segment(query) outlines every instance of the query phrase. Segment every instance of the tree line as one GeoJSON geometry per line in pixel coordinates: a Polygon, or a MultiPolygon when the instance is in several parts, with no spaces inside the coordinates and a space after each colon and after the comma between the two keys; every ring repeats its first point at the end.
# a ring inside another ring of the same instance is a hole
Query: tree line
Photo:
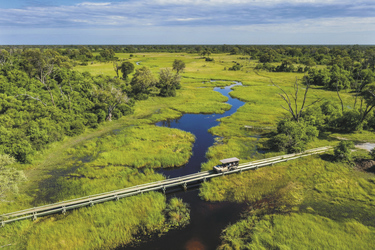
{"type": "MultiPolygon", "coordinates": [[[[35,152],[44,148],[50,143],[61,140],[66,136],[74,136],[80,134],[87,128],[95,128],[101,123],[122,117],[133,113],[134,103],[138,100],[145,99],[152,94],[167,97],[176,95],[176,89],[181,88],[179,72],[185,67],[184,62],[179,62],[183,67],[174,67],[176,73],[169,69],[161,69],[158,78],[153,75],[148,67],[143,67],[136,70],[131,80],[128,76],[134,71],[134,66],[129,62],[124,62],[115,69],[122,72],[122,77],[111,77],[102,75],[94,76],[87,72],[82,73],[72,70],[74,61],[57,49],[15,49],[7,50],[1,49],[0,55],[0,155],[8,155],[15,158],[19,162],[26,163],[31,162],[35,152]]],[[[87,55],[91,54],[86,50],[87,55]]]]}

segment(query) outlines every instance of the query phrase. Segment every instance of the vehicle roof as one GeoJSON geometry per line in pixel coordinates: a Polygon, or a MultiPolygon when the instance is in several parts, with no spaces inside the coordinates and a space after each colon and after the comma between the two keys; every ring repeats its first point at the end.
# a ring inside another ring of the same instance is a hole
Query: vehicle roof
{"type": "Polygon", "coordinates": [[[234,157],[233,158],[229,158],[220,160],[220,162],[224,164],[233,162],[237,162],[240,160],[238,158],[234,157]]]}

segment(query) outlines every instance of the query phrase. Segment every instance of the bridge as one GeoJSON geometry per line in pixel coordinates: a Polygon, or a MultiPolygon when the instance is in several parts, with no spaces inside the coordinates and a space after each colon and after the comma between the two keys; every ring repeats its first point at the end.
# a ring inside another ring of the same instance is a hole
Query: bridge
{"type": "Polygon", "coordinates": [[[299,158],[322,153],[333,148],[329,146],[312,149],[299,153],[290,154],[263,159],[241,164],[239,164],[238,168],[224,173],[217,173],[212,170],[200,172],[188,175],[140,185],[112,191],[84,197],[32,208],[0,215],[0,225],[5,227],[5,224],[21,220],[28,219],[36,220],[38,217],[56,213],[62,213],[64,214],[69,210],[87,206],[92,206],[95,204],[127,197],[151,191],[162,191],[164,194],[168,188],[179,186],[186,190],[189,184],[193,184],[203,182],[211,178],[231,174],[262,167],[299,158]]]}

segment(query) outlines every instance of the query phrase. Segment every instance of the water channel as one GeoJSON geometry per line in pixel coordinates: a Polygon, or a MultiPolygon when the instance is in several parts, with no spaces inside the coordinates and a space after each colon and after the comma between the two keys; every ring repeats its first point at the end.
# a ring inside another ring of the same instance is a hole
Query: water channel
{"type": "MultiPolygon", "coordinates": [[[[198,195],[199,189],[189,189],[189,191],[170,194],[167,194],[167,198],[178,197],[190,205],[191,213],[190,225],[178,230],[173,230],[161,237],[156,236],[136,246],[128,247],[119,249],[145,250],[156,249],[154,250],[183,249],[206,249],[204,250],[216,249],[220,242],[220,233],[228,224],[233,223],[239,219],[241,213],[244,209],[245,205],[231,202],[209,202],[201,200],[198,195]]],[[[222,88],[217,87],[213,89],[228,97],[227,103],[231,105],[231,109],[222,114],[186,114],[176,120],[170,120],[157,123],[156,125],[180,129],[195,134],[196,140],[193,146],[193,154],[186,165],[180,168],[174,169],[162,169],[157,171],[170,178],[189,174],[199,172],[202,163],[206,161],[205,154],[209,147],[213,145],[215,141],[215,137],[207,131],[211,128],[219,124],[218,119],[232,115],[245,103],[231,97],[229,93],[232,87],[243,85],[237,81],[235,84],[222,88]]]]}

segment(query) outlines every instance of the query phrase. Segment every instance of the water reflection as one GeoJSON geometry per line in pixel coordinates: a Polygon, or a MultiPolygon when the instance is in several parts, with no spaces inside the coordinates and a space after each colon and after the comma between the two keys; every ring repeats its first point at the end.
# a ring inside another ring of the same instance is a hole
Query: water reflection
{"type": "Polygon", "coordinates": [[[246,103],[232,97],[228,94],[233,90],[231,88],[235,86],[242,86],[241,82],[236,82],[233,84],[224,88],[216,87],[213,89],[218,92],[229,98],[228,99],[227,103],[231,105],[231,109],[221,114],[185,114],[180,118],[171,120],[163,121],[156,123],[157,126],[161,126],[180,129],[194,134],[196,138],[192,151],[193,154],[186,165],[180,168],[174,169],[162,169],[157,172],[159,172],[170,178],[200,172],[202,163],[206,162],[205,154],[209,147],[213,145],[216,137],[208,132],[209,129],[218,125],[220,125],[218,119],[231,115],[235,112],[246,103]]]}
{"type": "MultiPolygon", "coordinates": [[[[236,203],[226,202],[214,203],[201,200],[198,195],[200,190],[194,189],[186,192],[167,194],[167,198],[178,197],[190,205],[191,213],[191,220],[189,225],[179,230],[173,230],[161,237],[156,236],[137,246],[118,249],[148,250],[153,249],[157,250],[196,249],[208,250],[215,249],[220,243],[220,235],[223,228],[239,219],[245,205],[236,203]]],[[[206,161],[205,155],[208,148],[214,144],[216,137],[208,132],[210,128],[219,125],[218,119],[232,115],[245,103],[231,97],[229,93],[232,87],[242,85],[241,83],[237,82],[235,84],[222,88],[215,88],[213,89],[228,97],[227,103],[231,104],[231,109],[222,114],[184,114],[181,118],[159,122],[155,125],[180,129],[194,134],[196,138],[193,148],[193,154],[189,161],[185,166],[175,169],[162,169],[158,171],[168,177],[175,177],[189,174],[199,172],[202,163],[206,161]]]]}

